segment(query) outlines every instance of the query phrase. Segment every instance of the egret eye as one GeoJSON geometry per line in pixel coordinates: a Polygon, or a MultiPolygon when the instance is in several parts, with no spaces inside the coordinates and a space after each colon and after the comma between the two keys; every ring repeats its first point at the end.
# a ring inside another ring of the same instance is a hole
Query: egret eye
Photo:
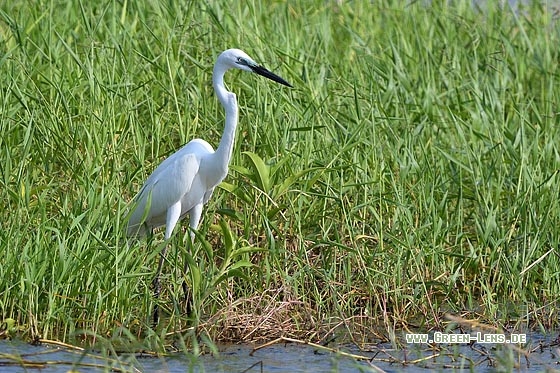
{"type": "Polygon", "coordinates": [[[246,61],[243,57],[237,57],[237,62],[235,63],[242,65],[248,65],[246,61]]]}

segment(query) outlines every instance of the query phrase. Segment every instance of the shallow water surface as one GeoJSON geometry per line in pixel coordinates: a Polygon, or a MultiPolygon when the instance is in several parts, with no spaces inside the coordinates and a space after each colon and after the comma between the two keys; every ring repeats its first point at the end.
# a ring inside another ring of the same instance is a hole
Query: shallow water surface
{"type": "Polygon", "coordinates": [[[501,345],[463,344],[431,347],[427,345],[408,345],[406,350],[394,350],[388,345],[379,345],[366,352],[348,346],[340,350],[370,358],[369,360],[362,361],[328,351],[319,351],[311,346],[291,343],[275,344],[258,350],[251,354],[254,346],[248,345],[235,345],[219,346],[219,356],[205,355],[197,357],[179,354],[163,357],[154,357],[122,354],[118,358],[105,357],[98,353],[67,350],[50,346],[35,346],[19,341],[0,341],[0,372],[67,372],[73,369],[82,373],[103,371],[113,367],[116,371],[133,372],[321,372],[414,372],[420,368],[424,371],[451,371],[460,372],[474,370],[478,372],[511,371],[532,372],[553,371],[557,368],[560,355],[557,338],[531,334],[529,343],[523,351],[530,352],[527,356],[518,350],[501,345]]]}
{"type": "Polygon", "coordinates": [[[97,372],[106,368],[113,367],[117,370],[136,372],[221,372],[315,372],[361,371],[369,365],[350,358],[341,357],[331,353],[319,353],[310,347],[293,344],[280,344],[261,349],[251,355],[252,346],[244,345],[237,345],[221,346],[219,356],[205,355],[197,357],[180,354],[164,357],[156,357],[121,354],[118,359],[104,357],[96,353],[86,353],[79,351],[71,351],[49,346],[35,346],[19,341],[0,341],[0,372],[40,371],[42,373],[67,372],[72,369],[82,373],[89,372],[97,372]]]}

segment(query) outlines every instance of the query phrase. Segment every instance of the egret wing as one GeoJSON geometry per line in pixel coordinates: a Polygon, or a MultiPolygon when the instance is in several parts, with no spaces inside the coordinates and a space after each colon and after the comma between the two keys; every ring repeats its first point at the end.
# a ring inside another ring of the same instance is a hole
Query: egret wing
{"type": "Polygon", "coordinates": [[[151,229],[156,228],[165,224],[167,210],[174,204],[181,200],[186,195],[191,193],[193,182],[197,176],[200,164],[200,160],[195,153],[182,153],[179,151],[161,163],[147,180],[141,189],[135,200],[136,204],[128,225],[128,234],[144,234],[146,228],[151,229]]]}

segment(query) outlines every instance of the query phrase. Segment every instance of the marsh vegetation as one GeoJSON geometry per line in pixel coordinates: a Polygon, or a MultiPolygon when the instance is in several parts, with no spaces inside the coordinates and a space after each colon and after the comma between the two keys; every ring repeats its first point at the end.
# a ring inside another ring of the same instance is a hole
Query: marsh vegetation
{"type": "Polygon", "coordinates": [[[516,13],[490,2],[481,10],[467,2],[451,5],[385,1],[170,2],[62,1],[40,2],[11,1],[0,4],[0,262],[0,317],[14,319],[19,333],[29,338],[55,339],[72,343],[101,342],[159,350],[172,345],[197,349],[200,341],[264,341],[283,336],[321,342],[337,334],[359,345],[376,340],[397,341],[400,330],[448,328],[447,312],[509,330],[548,329],[558,326],[560,215],[560,74],[560,26],[552,11],[535,4],[516,13]],[[206,208],[193,251],[187,252],[188,233],[184,223],[170,241],[160,306],[166,317],[155,329],[149,321],[154,302],[150,286],[164,240],[161,232],[150,241],[127,242],[124,234],[128,205],[140,185],[162,160],[192,138],[200,137],[217,146],[223,126],[223,112],[211,89],[211,69],[218,52],[231,47],[239,47],[296,86],[293,90],[279,89],[244,73],[229,72],[225,83],[239,96],[240,120],[230,173],[206,208]],[[181,286],[184,278],[192,285],[194,312],[189,316],[182,313],[181,286]],[[181,271],[187,259],[189,272],[181,271]]]}

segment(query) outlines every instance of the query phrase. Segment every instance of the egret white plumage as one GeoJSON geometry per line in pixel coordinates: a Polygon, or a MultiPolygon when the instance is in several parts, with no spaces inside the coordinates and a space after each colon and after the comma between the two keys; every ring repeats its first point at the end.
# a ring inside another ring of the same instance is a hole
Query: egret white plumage
{"type": "MultiPolygon", "coordinates": [[[[286,86],[292,87],[287,81],[258,64],[244,52],[238,49],[228,49],[219,55],[213,69],[213,87],[218,99],[225,110],[225,128],[220,142],[215,152],[209,143],[201,139],[194,139],[163,161],[147,179],[134,200],[135,204],[128,223],[128,236],[137,236],[165,225],[165,240],[169,240],[177,223],[188,214],[191,231],[191,243],[194,239],[194,231],[198,228],[204,204],[208,202],[216,186],[226,177],[232,153],[238,119],[238,109],[236,95],[225,88],[223,78],[228,69],[238,69],[258,74],[286,86]]],[[[160,291],[159,279],[165,256],[166,246],[162,251],[154,283],[154,291],[157,298],[160,291]]],[[[157,304],[154,310],[154,322],[158,321],[157,304]]]]}

